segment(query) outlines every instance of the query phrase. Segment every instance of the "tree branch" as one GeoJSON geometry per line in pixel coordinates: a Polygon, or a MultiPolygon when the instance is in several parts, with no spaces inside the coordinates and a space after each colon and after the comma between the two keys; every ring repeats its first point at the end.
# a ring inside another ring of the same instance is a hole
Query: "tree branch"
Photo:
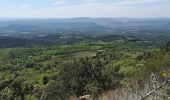
{"type": "Polygon", "coordinates": [[[170,82],[170,78],[169,78],[165,81],[159,86],[155,89],[149,92],[144,96],[143,96],[138,100],[144,100],[154,93],[155,92],[163,87],[170,82]]]}

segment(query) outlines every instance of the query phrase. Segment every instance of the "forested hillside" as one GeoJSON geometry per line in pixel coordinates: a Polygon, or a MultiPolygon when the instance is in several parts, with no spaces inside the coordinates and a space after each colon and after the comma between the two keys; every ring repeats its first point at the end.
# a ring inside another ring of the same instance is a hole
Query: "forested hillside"
{"type": "Polygon", "coordinates": [[[120,18],[116,19],[108,18],[73,18],[71,19],[30,19],[16,20],[0,21],[0,100],[76,100],[82,98],[97,100],[148,100],[169,100],[170,96],[169,77],[170,79],[170,40],[169,19],[140,19],[120,18]]]}
{"type": "MultiPolygon", "coordinates": [[[[169,81],[170,57],[169,50],[170,46],[169,43],[165,43],[160,41],[156,41],[152,39],[148,42],[146,37],[146,40],[142,40],[143,36],[136,38],[128,38],[124,36],[115,35],[90,37],[83,36],[79,35],[76,35],[72,38],[66,36],[62,38],[62,42],[57,45],[45,46],[34,44],[34,46],[29,47],[25,46],[17,47],[12,48],[13,46],[6,48],[1,48],[4,46],[1,46],[0,53],[0,98],[3,100],[66,100],[70,99],[77,98],[84,95],[89,95],[95,100],[106,100],[115,99],[122,100],[126,98],[130,100],[134,100],[146,98],[153,98],[168,99],[170,90],[167,85],[169,81]],[[166,82],[168,82],[159,89],[156,88],[166,82]],[[154,91],[153,93],[146,96],[150,91],[154,91]],[[70,43],[70,40],[75,41],[70,43]],[[76,36],[79,37],[77,40],[76,36]],[[63,43],[63,41],[67,41],[63,43]]],[[[16,43],[12,38],[12,43],[16,43]]],[[[26,43],[24,42],[18,42],[21,43],[26,43]]]]}

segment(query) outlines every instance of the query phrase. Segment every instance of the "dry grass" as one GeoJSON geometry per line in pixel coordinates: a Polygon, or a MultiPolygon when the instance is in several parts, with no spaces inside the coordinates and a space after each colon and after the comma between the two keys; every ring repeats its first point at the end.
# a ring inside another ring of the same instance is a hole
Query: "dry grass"
{"type": "Polygon", "coordinates": [[[87,51],[83,51],[85,52],[77,52],[72,55],[77,58],[86,57],[91,57],[96,56],[96,53],[87,51]]]}

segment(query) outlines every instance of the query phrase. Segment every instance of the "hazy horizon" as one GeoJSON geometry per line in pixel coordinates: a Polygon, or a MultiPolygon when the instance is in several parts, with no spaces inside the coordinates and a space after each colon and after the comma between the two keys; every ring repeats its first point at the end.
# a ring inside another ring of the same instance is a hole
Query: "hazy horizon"
{"type": "Polygon", "coordinates": [[[55,19],[53,20],[58,19],[83,19],[83,18],[87,19],[85,18],[89,19],[87,18],[92,19],[170,19],[170,17],[85,17],[81,16],[83,17],[58,17],[54,18],[46,17],[48,18],[34,17],[0,17],[0,19],[9,19],[14,20],[12,19],[16,20],[14,19],[19,20],[25,20],[29,19],[27,20],[32,19],[36,19],[34,20],[39,19],[41,20],[42,18],[42,20],[45,19],[55,19]]]}

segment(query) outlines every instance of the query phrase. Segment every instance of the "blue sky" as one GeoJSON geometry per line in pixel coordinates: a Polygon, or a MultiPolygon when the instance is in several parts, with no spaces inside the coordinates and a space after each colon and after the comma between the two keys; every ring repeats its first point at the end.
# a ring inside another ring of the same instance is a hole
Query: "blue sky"
{"type": "Polygon", "coordinates": [[[18,17],[25,18],[63,18],[82,17],[126,17],[137,18],[158,17],[170,17],[170,0],[0,0],[0,17],[14,17],[14,18],[18,17]]]}

